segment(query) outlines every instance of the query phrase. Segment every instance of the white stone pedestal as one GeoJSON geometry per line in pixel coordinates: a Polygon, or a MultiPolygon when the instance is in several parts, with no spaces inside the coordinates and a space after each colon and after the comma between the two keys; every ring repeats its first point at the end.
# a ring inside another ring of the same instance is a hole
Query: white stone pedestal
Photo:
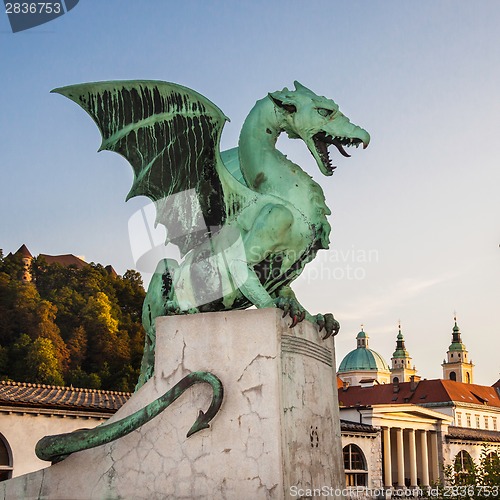
{"type": "Polygon", "coordinates": [[[207,384],[196,384],[160,415],[138,430],[115,442],[71,455],[66,460],[47,469],[1,483],[0,490],[4,498],[91,499],[235,499],[242,500],[296,498],[307,495],[306,489],[342,489],[344,484],[333,340],[322,341],[317,329],[306,321],[290,330],[290,319],[281,319],[281,310],[265,309],[158,318],[157,326],[156,374],[111,420],[117,420],[156,399],[189,373],[195,371],[208,371],[218,376],[224,385],[224,403],[209,427],[186,439],[186,434],[200,411],[208,409],[213,391],[207,384]]]}

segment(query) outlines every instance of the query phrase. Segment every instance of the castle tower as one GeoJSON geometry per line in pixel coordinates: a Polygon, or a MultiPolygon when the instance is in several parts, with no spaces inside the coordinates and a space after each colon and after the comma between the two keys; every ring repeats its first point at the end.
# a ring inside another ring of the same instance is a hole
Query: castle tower
{"type": "Polygon", "coordinates": [[[401,324],[399,324],[399,332],[397,337],[396,348],[391,359],[392,364],[391,371],[391,379],[393,383],[407,382],[411,381],[412,376],[414,381],[419,381],[421,377],[416,375],[417,370],[412,364],[412,359],[406,349],[403,335],[401,331],[401,324]]]}
{"type": "Polygon", "coordinates": [[[30,270],[31,263],[33,259],[32,255],[24,243],[17,251],[15,255],[20,254],[22,261],[24,265],[24,269],[22,277],[22,282],[30,282],[32,278],[30,270]]]}
{"type": "Polygon", "coordinates": [[[468,355],[468,351],[462,341],[460,331],[455,318],[454,317],[455,323],[453,328],[452,341],[447,352],[447,361],[444,361],[442,365],[443,369],[443,379],[448,380],[452,380],[465,383],[473,383],[473,364],[468,355]]]}

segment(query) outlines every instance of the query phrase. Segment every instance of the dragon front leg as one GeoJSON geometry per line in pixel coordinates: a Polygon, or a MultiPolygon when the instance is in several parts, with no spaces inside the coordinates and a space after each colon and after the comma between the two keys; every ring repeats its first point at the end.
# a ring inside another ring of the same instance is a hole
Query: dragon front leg
{"type": "Polygon", "coordinates": [[[242,294],[258,308],[277,307],[283,310],[283,317],[288,314],[292,319],[291,328],[305,319],[317,325],[320,331],[324,328],[326,333],[324,339],[339,332],[340,325],[331,314],[313,316],[300,304],[291,288],[287,285],[280,288],[277,294],[270,295],[261,282],[252,265],[257,264],[265,259],[267,255],[287,246],[291,227],[294,222],[294,217],[291,211],[283,205],[267,204],[261,210],[251,228],[243,238],[246,255],[250,257],[247,261],[236,259],[231,263],[231,274],[242,294]]]}
{"type": "Polygon", "coordinates": [[[337,335],[340,329],[340,324],[331,313],[311,315],[299,302],[290,286],[284,286],[279,289],[278,295],[274,301],[275,306],[283,310],[283,317],[285,317],[288,313],[292,319],[292,323],[289,327],[293,327],[298,323],[305,319],[319,327],[319,331],[325,330],[324,340],[332,335],[337,335]]]}
{"type": "MultiPolygon", "coordinates": [[[[145,330],[145,346],[141,366],[139,379],[135,389],[138,390],[154,374],[154,360],[156,341],[156,328],[155,321],[157,317],[167,315],[183,314],[176,299],[173,285],[176,272],[180,265],[173,259],[164,259],[158,263],[157,267],[149,285],[147,293],[143,304],[142,319],[143,326],[145,330]]],[[[184,311],[187,313],[192,311],[184,311]]]]}

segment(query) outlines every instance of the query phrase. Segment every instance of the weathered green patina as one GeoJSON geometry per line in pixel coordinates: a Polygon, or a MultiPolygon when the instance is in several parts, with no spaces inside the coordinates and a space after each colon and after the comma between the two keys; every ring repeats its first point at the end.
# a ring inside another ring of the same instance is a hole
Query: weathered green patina
{"type": "Polygon", "coordinates": [[[167,242],[178,246],[184,259],[179,263],[169,258],[161,261],[150,283],[143,310],[143,323],[146,330],[146,344],[138,388],[150,378],[154,370],[155,318],[164,315],[243,309],[253,305],[259,308],[278,307],[291,316],[293,326],[305,319],[318,325],[320,331],[325,328],[325,338],[338,331],[340,326],[331,313],[312,315],[298,302],[290,286],[320,249],[328,249],[330,229],[327,217],[330,213],[321,187],[305,172],[276,149],[277,138],[283,131],[291,138],[300,138],[305,142],[323,175],[330,176],[334,171],[327,149],[333,144],[343,156],[349,156],[344,148],[348,146],[368,145],[370,138],[366,131],[352,124],[340,111],[334,101],[318,95],[295,81],[295,90],[284,89],[270,94],[256,103],[243,125],[238,147],[221,153],[219,147],[221,132],[227,118],[213,103],[193,90],[171,83],[155,81],[117,81],[79,84],[54,90],[81,105],[94,119],[103,137],[101,148],[119,153],[129,161],[134,170],[134,182],[127,198],[144,194],[156,202],[157,222],[167,227],[167,242]]]}
{"type": "Polygon", "coordinates": [[[209,408],[206,413],[200,410],[198,417],[188,432],[187,437],[201,430],[209,427],[209,423],[218,412],[223,400],[223,387],[221,382],[215,375],[205,372],[193,372],[186,376],[172,388],[159,398],[131,415],[112,423],[103,424],[93,429],[83,429],[69,433],[44,437],[37,443],[35,451],[37,456],[42,460],[57,462],[62,460],[72,453],[105,444],[124,436],[137,429],[158,415],[176,400],[192,385],[203,382],[210,384],[213,390],[213,397],[209,408]]]}

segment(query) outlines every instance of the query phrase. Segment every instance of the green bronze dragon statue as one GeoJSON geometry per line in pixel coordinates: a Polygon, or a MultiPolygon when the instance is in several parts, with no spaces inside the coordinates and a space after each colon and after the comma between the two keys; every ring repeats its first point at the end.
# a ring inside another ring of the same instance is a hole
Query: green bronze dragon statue
{"type": "MultiPolygon", "coordinates": [[[[333,144],[343,156],[349,156],[345,147],[369,145],[370,135],[342,114],[334,101],[318,95],[296,81],[294,90],[275,91],[257,102],[244,123],[237,148],[219,152],[220,138],[227,117],[210,101],[193,90],[173,83],[135,80],[77,84],[52,90],[73,100],[90,114],[103,134],[100,150],[114,151],[125,157],[134,169],[134,181],[127,198],[143,195],[154,201],[157,212],[156,221],[167,228],[166,244],[170,242],[179,248],[183,260],[162,259],[149,285],[143,308],[143,323],[146,333],[145,348],[137,390],[154,374],[155,319],[159,316],[239,309],[277,307],[292,318],[291,328],[306,319],[326,332],[323,339],[337,333],[340,326],[331,313],[312,315],[300,304],[290,286],[320,249],[328,249],[330,229],[327,217],[330,213],[322,188],[298,166],[277,150],[276,143],[281,132],[304,141],[324,176],[331,176],[335,168],[330,161],[328,147],[333,144]]],[[[43,438],[37,445],[36,454],[44,460],[58,461],[71,453],[103,444],[129,433],[162,411],[194,383],[209,383],[213,389],[212,404],[206,413],[201,412],[187,436],[206,427],[222,405],[223,389],[219,379],[210,373],[194,372],[183,379],[164,395],[130,417],[92,429],[43,438]]]]}
{"type": "Polygon", "coordinates": [[[312,315],[300,304],[290,286],[320,249],[328,249],[330,228],[327,217],[330,213],[322,188],[297,165],[275,148],[278,137],[283,131],[290,137],[303,139],[324,176],[331,176],[334,171],[327,148],[333,144],[343,156],[349,156],[344,147],[368,145],[370,138],[365,130],[351,123],[333,100],[319,96],[298,82],[292,91],[285,88],[259,100],[249,114],[242,128],[238,147],[223,152],[219,150],[221,133],[227,117],[213,103],[193,90],[176,84],[158,81],[110,81],[67,86],[53,91],[73,100],[89,113],[98,126],[103,138],[100,150],[116,151],[129,161],[134,171],[134,181],[127,198],[143,195],[154,201],[157,211],[157,221],[167,228],[167,242],[177,245],[183,257],[181,264],[170,258],[161,261],[150,283],[143,309],[143,324],[146,331],[146,342],[138,388],[154,373],[155,318],[159,316],[235,309],[277,307],[292,317],[292,326],[305,319],[326,330],[325,338],[338,332],[339,324],[330,313],[312,315]]]}

